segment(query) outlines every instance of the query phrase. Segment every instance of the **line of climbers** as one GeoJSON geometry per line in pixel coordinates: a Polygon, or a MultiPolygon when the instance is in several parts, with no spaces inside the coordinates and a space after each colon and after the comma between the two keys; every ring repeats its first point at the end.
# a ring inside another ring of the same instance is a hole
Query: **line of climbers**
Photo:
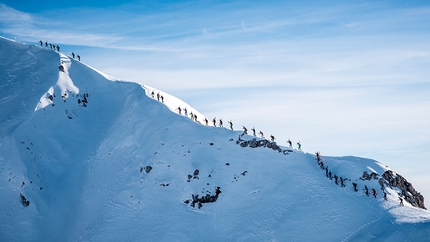
{"type": "MultiPolygon", "coordinates": [[[[51,48],[49,49],[55,50],[59,52],[60,52],[60,47],[61,46],[50,43],[48,43],[48,41],[43,42],[42,40],[39,40],[39,43],[41,47],[45,47],[44,46],[47,48],[51,48]]],[[[75,58],[76,57],[79,62],[81,58],[80,55],[76,55],[75,57],[75,53],[73,52],[72,51],[71,55],[74,60],[75,58]]],[[[70,55],[70,52],[69,53],[70,55]]]]}
{"type": "MultiPolygon", "coordinates": [[[[45,42],[45,46],[47,49],[49,45],[49,48],[57,51],[60,52],[60,47],[61,46],[50,43],[48,45],[48,41],[45,42]]],[[[39,43],[42,48],[43,46],[43,41],[41,40],[39,40],[39,43]]]]}
{"type": "MultiPolygon", "coordinates": [[[[178,114],[182,115],[182,112],[187,118],[188,116],[188,110],[186,107],[182,108],[180,106],[175,110],[179,113],[178,114]]],[[[196,118],[198,118],[196,114],[192,112],[191,111],[189,117],[194,121],[197,123],[201,124],[201,122],[196,118]]],[[[164,96],[159,93],[161,92],[157,92],[156,96],[158,101],[160,101],[160,99],[163,104],[164,102],[164,96]]],[[[215,116],[212,120],[213,127],[217,127],[217,119],[215,116]]],[[[218,121],[218,127],[224,127],[223,124],[224,124],[222,119],[221,117],[218,121]]],[[[209,120],[205,117],[203,120],[204,123],[207,127],[209,124],[209,120]]],[[[248,134],[248,129],[244,126],[242,127],[243,131],[243,134],[248,134]]],[[[231,130],[233,130],[233,122],[230,120],[228,123],[231,130]]],[[[255,128],[254,127],[250,130],[252,130],[253,136],[257,137],[255,128]]],[[[301,145],[300,141],[298,142],[297,143],[297,149],[301,151],[301,145]]],[[[271,134],[270,138],[273,143],[276,139],[275,136],[271,134]]],[[[260,138],[265,138],[263,133],[260,129],[259,134],[260,138]]],[[[151,96],[154,100],[155,96],[155,91],[154,89],[151,93],[151,96]]],[[[290,148],[292,148],[292,143],[289,139],[287,142],[288,143],[290,148]]]]}
{"type": "MultiPolygon", "coordinates": [[[[324,166],[324,163],[321,158],[320,151],[316,152],[316,159],[319,166],[322,170],[325,170],[326,176],[327,177],[331,180],[335,179],[335,184],[339,186],[339,180],[340,182],[341,187],[345,187],[345,183],[348,179],[347,178],[339,177],[335,174],[334,174],[328,169],[328,165],[324,166]]],[[[366,195],[366,196],[370,196],[369,189],[366,184],[363,190],[366,195]]],[[[353,182],[352,183],[352,184],[354,192],[358,191],[357,187],[357,183],[353,182]]],[[[372,194],[376,199],[377,197],[377,192],[375,188],[372,188],[372,194]]],[[[382,190],[384,195],[383,197],[386,202],[387,200],[387,196],[386,191],[382,190]]],[[[403,199],[399,196],[400,201],[400,205],[404,206],[403,205],[403,199]]]]}
{"type": "MultiPolygon", "coordinates": [[[[161,102],[164,103],[164,97],[158,92],[156,96],[157,96],[157,100],[160,101],[161,98],[161,102]]],[[[156,91],[152,91],[151,93],[151,97],[154,98],[155,92],[156,91]]]]}

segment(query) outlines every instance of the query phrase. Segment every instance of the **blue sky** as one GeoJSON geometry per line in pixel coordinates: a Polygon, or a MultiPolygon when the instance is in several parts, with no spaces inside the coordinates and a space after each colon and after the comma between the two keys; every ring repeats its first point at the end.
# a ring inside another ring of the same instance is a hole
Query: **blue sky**
{"type": "Polygon", "coordinates": [[[372,158],[388,165],[411,181],[430,200],[430,166],[428,162],[430,155],[430,3],[426,1],[299,1],[168,1],[68,1],[64,2],[44,1],[1,1],[0,6],[0,35],[35,45],[39,40],[60,44],[63,52],[80,54],[84,62],[108,74],[124,80],[139,82],[167,92],[185,101],[210,118],[216,117],[234,121],[236,129],[253,126],[267,135],[274,134],[281,145],[287,140],[300,141],[307,152],[321,151],[323,155],[351,155],[372,158]]]}

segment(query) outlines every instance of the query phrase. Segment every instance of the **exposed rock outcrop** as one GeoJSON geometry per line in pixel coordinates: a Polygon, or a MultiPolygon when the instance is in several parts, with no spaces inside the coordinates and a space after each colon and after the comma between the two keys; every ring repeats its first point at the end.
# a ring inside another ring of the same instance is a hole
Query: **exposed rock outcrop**
{"type": "Polygon", "coordinates": [[[212,203],[217,201],[218,197],[221,192],[220,187],[217,187],[215,191],[215,195],[207,194],[205,196],[199,197],[199,195],[196,195],[192,194],[192,199],[190,200],[185,200],[184,203],[189,204],[191,201],[191,206],[194,207],[195,207],[196,203],[199,209],[201,208],[203,203],[212,203]]]}
{"type": "Polygon", "coordinates": [[[281,151],[284,155],[288,155],[289,152],[293,152],[293,151],[289,149],[285,150],[282,150],[282,148],[278,146],[276,142],[272,142],[268,140],[264,139],[258,140],[255,138],[254,138],[251,140],[242,140],[240,135],[238,139],[236,142],[236,144],[240,145],[242,147],[248,147],[252,148],[265,147],[277,151],[281,153],[281,151]]]}
{"type": "Polygon", "coordinates": [[[420,208],[425,209],[424,198],[420,193],[415,190],[411,183],[408,182],[405,178],[398,174],[397,174],[390,170],[386,171],[382,176],[388,183],[388,185],[392,187],[396,187],[400,189],[402,193],[401,194],[407,202],[408,202],[412,205],[420,208]]]}

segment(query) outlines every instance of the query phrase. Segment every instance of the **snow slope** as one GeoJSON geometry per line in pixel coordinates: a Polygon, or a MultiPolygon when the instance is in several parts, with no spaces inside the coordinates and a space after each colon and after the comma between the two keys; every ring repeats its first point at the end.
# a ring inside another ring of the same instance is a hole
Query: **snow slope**
{"type": "Polygon", "coordinates": [[[189,105],[159,90],[166,100],[163,104],[150,96],[154,88],[116,80],[58,52],[0,38],[0,241],[330,241],[430,241],[430,213],[405,202],[405,206],[399,206],[398,188],[386,186],[387,202],[383,198],[383,193],[377,180],[361,180],[364,171],[381,175],[390,168],[376,161],[352,156],[336,157],[322,156],[322,160],[332,173],[346,178],[345,187],[335,184],[318,165],[314,154],[281,147],[282,152],[266,147],[241,147],[239,139],[251,141],[254,137],[224,128],[205,126],[177,113],[177,107],[185,107],[198,115],[200,123],[204,116],[189,105]],[[215,197],[218,186],[221,192],[215,202],[192,206],[193,195],[215,197]],[[377,189],[377,197],[366,196],[363,190],[364,186],[377,189]],[[25,207],[20,201],[21,193],[31,202],[25,207]],[[357,183],[358,192],[353,191],[352,182],[357,183]],[[62,62],[65,69],[62,73],[58,67],[62,62]]]}

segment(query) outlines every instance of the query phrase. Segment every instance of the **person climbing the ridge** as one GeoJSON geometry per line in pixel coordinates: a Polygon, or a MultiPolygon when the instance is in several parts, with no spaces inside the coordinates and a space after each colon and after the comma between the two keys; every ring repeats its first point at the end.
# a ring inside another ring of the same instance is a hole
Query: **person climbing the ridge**
{"type": "Polygon", "coordinates": [[[298,150],[302,151],[301,150],[301,143],[300,142],[301,141],[297,142],[298,150]]]}
{"type": "Polygon", "coordinates": [[[219,119],[219,127],[223,127],[223,123],[222,119],[219,119]]]}
{"type": "Polygon", "coordinates": [[[206,126],[208,126],[208,119],[205,117],[204,121],[206,126]]]}
{"type": "Polygon", "coordinates": [[[157,96],[157,100],[160,101],[160,93],[158,91],[157,96]]]}
{"type": "Polygon", "coordinates": [[[75,55],[73,51],[72,54],[72,58],[75,59],[75,55]]]}
{"type": "Polygon", "coordinates": [[[259,134],[261,138],[264,138],[264,135],[262,131],[260,130],[259,134]]]}
{"type": "Polygon", "coordinates": [[[186,107],[184,109],[184,115],[187,116],[188,116],[188,111],[186,107]]]}
{"type": "Polygon", "coordinates": [[[155,94],[153,90],[151,93],[151,97],[154,98],[154,94],[155,94]]]}
{"type": "Polygon", "coordinates": [[[243,133],[246,134],[247,134],[247,129],[244,125],[243,127],[243,133]]]}
{"type": "Polygon", "coordinates": [[[341,187],[345,187],[345,179],[342,177],[340,177],[341,185],[341,187]]]}
{"type": "Polygon", "coordinates": [[[212,123],[213,121],[213,126],[216,127],[216,118],[217,117],[213,118],[212,123]]]}
{"type": "Polygon", "coordinates": [[[292,143],[290,139],[288,139],[287,143],[289,144],[289,148],[292,148],[292,143]]]}
{"type": "Polygon", "coordinates": [[[372,188],[372,192],[374,197],[376,198],[377,194],[377,192],[375,188],[372,188]]]}
{"type": "Polygon", "coordinates": [[[358,191],[357,187],[357,183],[353,182],[352,185],[353,183],[353,188],[356,193],[358,191]]]}
{"type": "Polygon", "coordinates": [[[78,61],[82,61],[80,59],[80,55],[77,55],[77,56],[78,61]]]}
{"type": "Polygon", "coordinates": [[[177,107],[179,108],[177,109],[179,113],[180,115],[182,110],[181,107],[177,107]]]}
{"type": "Polygon", "coordinates": [[[45,47],[48,47],[48,42],[46,40],[45,45],[45,47]]]}
{"type": "Polygon", "coordinates": [[[41,47],[43,47],[43,43],[41,39],[39,42],[41,47]]]}
{"type": "Polygon", "coordinates": [[[404,206],[403,201],[403,200],[400,196],[399,198],[401,207],[402,206],[404,206]]]}
{"type": "Polygon", "coordinates": [[[369,191],[367,186],[365,184],[365,189],[364,187],[365,191],[366,196],[369,196],[369,191]]]}
{"type": "Polygon", "coordinates": [[[230,129],[233,130],[233,124],[231,120],[227,122],[229,123],[230,126],[230,129]]]}
{"type": "Polygon", "coordinates": [[[275,140],[275,139],[274,135],[270,135],[271,141],[274,142],[275,140]]]}
{"type": "Polygon", "coordinates": [[[161,95],[160,94],[161,102],[164,103],[164,97],[165,96],[161,95]]]}
{"type": "Polygon", "coordinates": [[[251,129],[253,133],[253,136],[256,136],[255,129],[254,127],[251,129]]]}

